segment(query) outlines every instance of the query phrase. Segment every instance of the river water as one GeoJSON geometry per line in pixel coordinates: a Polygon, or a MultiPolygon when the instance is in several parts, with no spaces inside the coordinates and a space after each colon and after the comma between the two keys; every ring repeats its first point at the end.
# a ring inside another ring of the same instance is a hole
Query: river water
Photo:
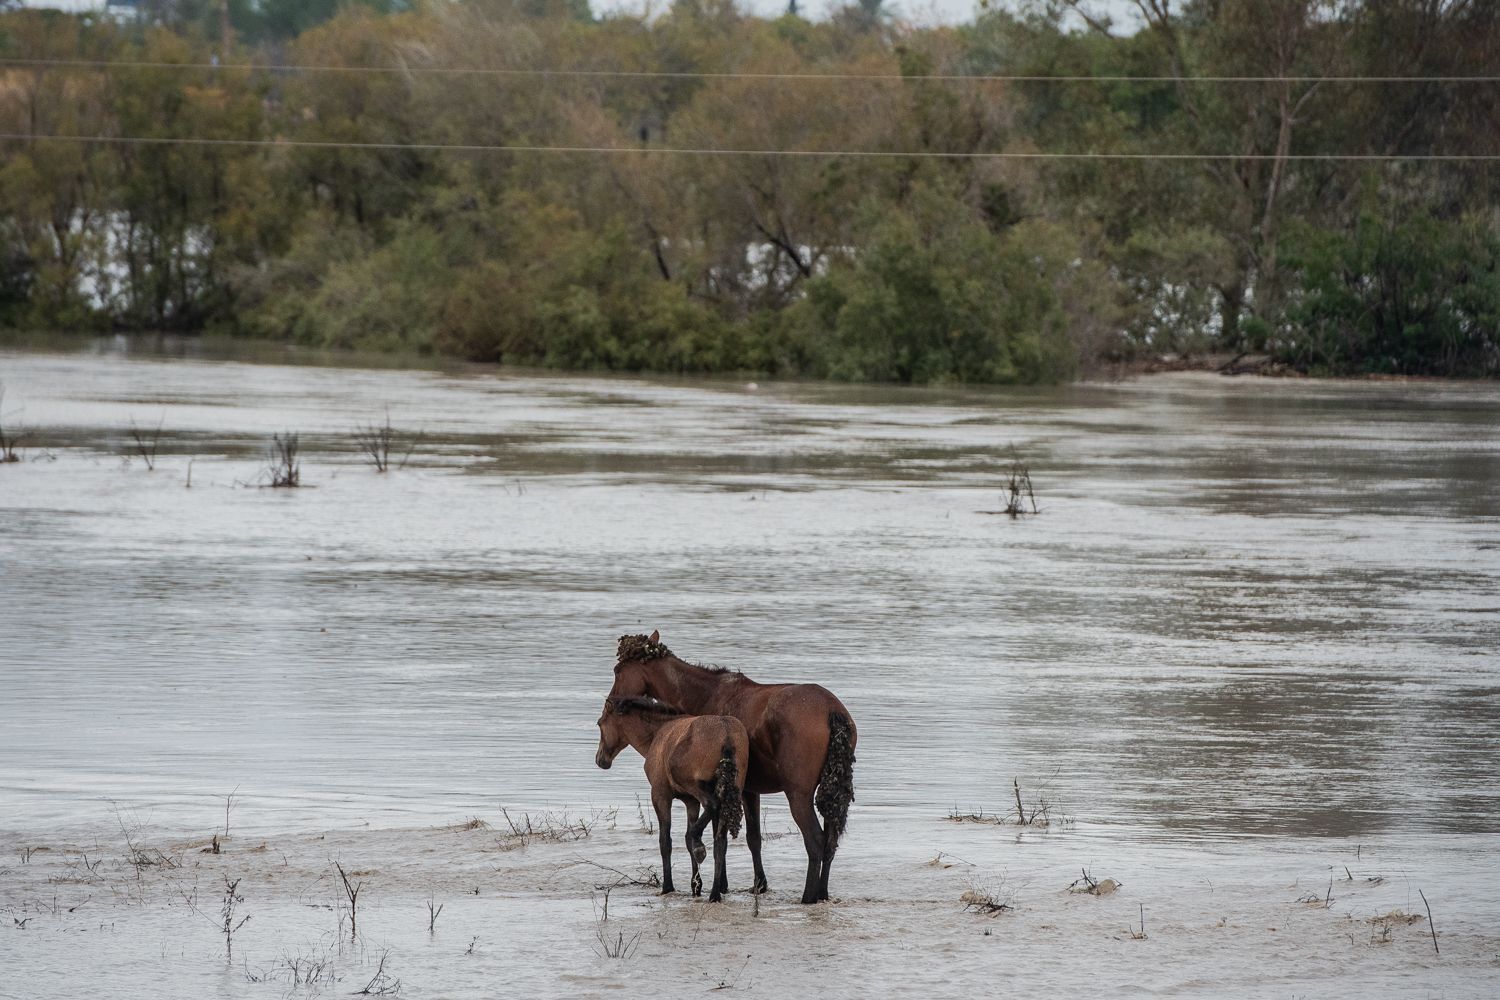
{"type": "Polygon", "coordinates": [[[177,345],[163,352],[110,340],[70,354],[0,349],[4,428],[25,433],[22,462],[0,468],[0,832],[82,836],[131,820],[169,833],[214,829],[231,794],[235,830],[265,833],[413,826],[526,809],[634,809],[644,785],[636,768],[594,768],[595,726],[620,633],[658,630],[679,656],[740,669],[757,681],[819,681],[843,698],[861,727],[848,855],[893,859],[955,812],[1005,815],[1020,793],[1088,843],[1150,845],[1180,855],[1238,844],[1395,844],[1415,868],[1453,848],[1461,866],[1494,866],[1500,812],[1500,388],[1492,384],[1275,381],[1180,375],[1046,389],[921,389],[518,373],[458,366],[403,369],[177,345]],[[352,432],[390,417],[406,465],[379,475],[360,456],[352,432]],[[303,489],[266,489],[267,445],[283,430],[300,434],[303,489]],[[1030,469],[1041,514],[1015,519],[995,514],[1012,454],[1030,469]],[[154,470],[133,454],[132,427],[160,439],[154,470]]]}
{"type": "Polygon", "coordinates": [[[1022,971],[1036,993],[1180,996],[1493,996],[1500,987],[1500,782],[1500,388],[1492,384],[1275,381],[1183,375],[1038,390],[967,390],[576,376],[301,355],[281,349],[109,340],[73,352],[0,350],[0,420],[24,459],[0,467],[0,907],[0,998],[348,995],[389,965],[414,997],[561,996],[697,996],[717,985],[784,996],[927,996],[988,991],[1022,971]],[[761,681],[817,681],[838,693],[860,724],[855,802],[826,907],[797,907],[802,859],[782,801],[765,801],[770,897],[750,903],[743,846],[730,849],[730,901],[717,909],[624,885],[600,922],[596,865],[627,872],[658,861],[635,805],[646,787],[636,765],[594,768],[595,727],[619,634],[654,631],[687,660],[732,666],[761,681]],[[267,447],[277,432],[300,433],[303,489],[269,489],[267,447]],[[1014,519],[994,513],[1015,459],[1031,470],[1041,514],[1014,519]],[[361,455],[354,434],[390,418],[399,468],[379,475],[361,455]],[[583,841],[508,835],[505,816],[595,826],[583,841]],[[254,919],[226,949],[216,899],[232,881],[254,919]],[[332,872],[340,858],[366,883],[355,941],[332,872]],[[1106,901],[1064,891],[1089,867],[1126,885],[1106,901]],[[1016,906],[994,919],[964,909],[976,890],[1016,906]],[[1014,827],[1016,792],[1052,826],[1014,827]],[[636,958],[607,958],[612,933],[632,936],[636,958]],[[157,444],[152,468],[136,453],[132,431],[157,444]],[[225,854],[203,853],[228,825],[225,854]]]}

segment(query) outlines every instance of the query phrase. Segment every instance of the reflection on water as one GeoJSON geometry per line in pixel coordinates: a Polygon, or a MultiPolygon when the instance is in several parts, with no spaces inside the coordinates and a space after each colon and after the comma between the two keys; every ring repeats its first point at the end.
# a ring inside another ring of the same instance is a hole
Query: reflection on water
{"type": "Polygon", "coordinates": [[[0,351],[7,426],[30,428],[28,462],[0,469],[0,684],[0,825],[26,830],[89,822],[105,798],[151,806],[159,824],[201,825],[214,796],[241,787],[241,823],[284,829],[349,817],[454,817],[511,805],[630,803],[639,783],[605,780],[592,765],[593,726],[620,632],[659,629],[679,654],[741,668],[757,679],[819,680],[838,692],[860,720],[859,806],[871,815],[930,818],[953,809],[1003,809],[1014,776],[1080,819],[1178,839],[1250,834],[1368,835],[1390,831],[1494,831],[1499,820],[1500,534],[1500,390],[1488,385],[1283,383],[1186,376],[1048,390],[933,390],[498,374],[459,366],[419,370],[243,363],[232,358],[37,354],[0,351]],[[388,412],[393,425],[422,435],[407,467],[382,477],[361,463],[350,432],[388,412]],[[990,516],[1011,445],[1030,463],[1044,514],[1023,522],[990,516]],[[306,490],[256,489],[271,433],[301,431],[306,490]],[[157,470],[127,459],[131,428],[162,425],[157,470]]]}

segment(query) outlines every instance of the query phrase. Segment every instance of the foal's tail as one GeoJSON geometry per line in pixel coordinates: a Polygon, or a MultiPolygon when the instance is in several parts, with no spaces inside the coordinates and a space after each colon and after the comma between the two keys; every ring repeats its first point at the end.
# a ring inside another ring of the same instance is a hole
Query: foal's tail
{"type": "Polygon", "coordinates": [[[738,837],[743,815],[742,793],[740,788],[738,771],[734,756],[734,746],[725,742],[721,752],[721,758],[716,768],[713,794],[718,805],[720,821],[725,825],[732,836],[738,837]]]}
{"type": "Polygon", "coordinates": [[[852,726],[848,716],[838,712],[831,712],[829,716],[829,745],[815,796],[816,809],[823,815],[825,834],[825,850],[831,858],[845,829],[850,805],[854,800],[853,767],[855,762],[852,726]]]}

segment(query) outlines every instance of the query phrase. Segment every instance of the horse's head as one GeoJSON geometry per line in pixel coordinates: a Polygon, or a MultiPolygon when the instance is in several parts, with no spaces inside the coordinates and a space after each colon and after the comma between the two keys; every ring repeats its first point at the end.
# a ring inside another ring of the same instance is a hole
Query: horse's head
{"type": "Polygon", "coordinates": [[[653,631],[650,636],[640,635],[627,635],[620,637],[617,650],[617,662],[614,669],[614,681],[609,694],[610,699],[617,699],[650,695],[659,697],[664,694],[658,679],[660,668],[655,664],[671,655],[670,650],[660,642],[659,632],[653,631]]]}
{"type": "Polygon", "coordinates": [[[597,724],[600,731],[600,740],[596,755],[596,765],[602,769],[610,769],[614,759],[627,743],[621,722],[620,699],[612,696],[606,699],[605,705],[597,724]]]}

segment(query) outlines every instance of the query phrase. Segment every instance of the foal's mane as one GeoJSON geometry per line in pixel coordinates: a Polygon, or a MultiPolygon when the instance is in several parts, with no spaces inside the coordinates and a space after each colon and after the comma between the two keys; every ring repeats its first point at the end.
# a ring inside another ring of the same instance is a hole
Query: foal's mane
{"type": "Polygon", "coordinates": [[[645,714],[652,714],[676,716],[687,714],[684,710],[649,697],[641,696],[609,699],[610,703],[618,714],[628,714],[633,711],[645,714]]]}

